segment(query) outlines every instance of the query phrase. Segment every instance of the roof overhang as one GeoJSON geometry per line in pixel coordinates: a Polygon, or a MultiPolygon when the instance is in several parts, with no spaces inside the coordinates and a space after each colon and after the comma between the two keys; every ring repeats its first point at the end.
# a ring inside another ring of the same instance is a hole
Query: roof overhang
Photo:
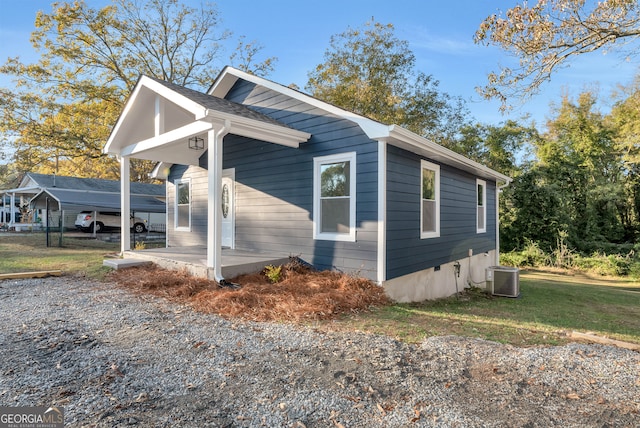
{"type": "MultiPolygon", "coordinates": [[[[311,135],[277,123],[271,119],[262,121],[258,113],[254,113],[252,117],[243,116],[240,108],[230,111],[224,111],[210,108],[194,99],[155,80],[143,75],[137,83],[106,143],[102,152],[119,156],[190,165],[198,165],[200,156],[208,149],[208,132],[223,130],[227,133],[291,147],[298,147],[300,143],[307,141],[311,135]],[[204,150],[192,150],[188,148],[188,140],[194,137],[202,138],[204,142],[204,150]]],[[[198,94],[204,97],[211,97],[204,94],[198,94]]]]}
{"type": "MultiPolygon", "coordinates": [[[[30,200],[30,205],[36,209],[43,209],[47,208],[47,198],[49,205],[49,209],[53,211],[58,211],[69,210],[74,211],[93,210],[120,210],[120,194],[108,192],[99,192],[88,190],[54,189],[49,188],[41,191],[30,200]]],[[[131,211],[148,212],[155,212],[162,213],[166,212],[166,203],[156,198],[142,195],[131,195],[130,204],[131,211]]]]}
{"type": "Polygon", "coordinates": [[[356,123],[369,138],[379,141],[384,141],[393,145],[444,164],[450,165],[484,178],[507,184],[513,180],[511,178],[416,134],[397,125],[387,125],[337,107],[298,91],[260,77],[229,67],[225,67],[207,93],[219,97],[225,97],[237,80],[242,79],[278,92],[316,107],[342,118],[356,123]]]}
{"type": "Polygon", "coordinates": [[[39,192],[42,188],[39,186],[34,186],[30,187],[25,187],[10,189],[0,190],[0,194],[9,194],[13,193],[20,194],[34,194],[39,192]]]}
{"type": "Polygon", "coordinates": [[[387,142],[397,147],[401,148],[444,164],[453,166],[461,170],[469,172],[481,178],[485,178],[503,184],[507,184],[511,182],[511,178],[466,157],[403,128],[395,125],[388,126],[387,132],[377,135],[371,135],[370,138],[387,142]]]}

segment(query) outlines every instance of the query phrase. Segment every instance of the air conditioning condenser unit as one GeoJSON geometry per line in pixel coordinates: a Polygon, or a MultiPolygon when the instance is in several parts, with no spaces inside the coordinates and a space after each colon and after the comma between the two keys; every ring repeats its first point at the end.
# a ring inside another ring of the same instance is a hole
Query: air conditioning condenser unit
{"type": "Polygon", "coordinates": [[[493,295],[517,298],[520,294],[519,287],[519,269],[517,268],[505,266],[493,266],[486,269],[486,290],[493,295]]]}

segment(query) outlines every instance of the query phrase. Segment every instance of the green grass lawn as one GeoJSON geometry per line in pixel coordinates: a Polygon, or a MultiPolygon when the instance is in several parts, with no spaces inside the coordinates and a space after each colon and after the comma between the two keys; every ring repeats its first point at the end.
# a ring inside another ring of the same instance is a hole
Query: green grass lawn
{"type": "Polygon", "coordinates": [[[119,251],[119,243],[109,243],[93,239],[78,239],[63,237],[62,247],[57,246],[59,242],[57,234],[49,243],[56,246],[46,247],[46,237],[44,233],[17,233],[0,235],[0,273],[8,273],[51,270],[61,270],[65,273],[83,273],[90,277],[101,278],[109,269],[101,266],[105,255],[119,251]]]}
{"type": "MultiPolygon", "coordinates": [[[[340,320],[323,323],[324,327],[336,329],[360,330],[392,336],[404,341],[418,343],[428,336],[439,335],[458,335],[482,338],[521,346],[562,344],[571,341],[565,333],[569,331],[589,332],[619,340],[640,343],[640,283],[618,278],[592,278],[582,275],[566,275],[543,272],[520,272],[520,298],[491,297],[476,289],[459,298],[454,297],[415,304],[394,304],[371,312],[347,316],[340,320]]],[[[83,273],[92,278],[102,278],[109,269],[102,266],[104,256],[119,252],[119,244],[90,239],[64,238],[62,247],[45,247],[45,234],[17,234],[0,235],[0,273],[61,269],[65,273],[83,273]]]]}
{"type": "Polygon", "coordinates": [[[626,281],[622,279],[594,279],[579,275],[575,276],[535,272],[522,272],[520,278],[520,298],[491,297],[479,290],[474,290],[459,299],[454,297],[415,304],[397,304],[368,313],[347,317],[338,322],[338,328],[348,328],[390,335],[404,341],[417,343],[429,336],[450,334],[475,337],[523,346],[546,344],[551,345],[566,343],[572,341],[565,334],[570,331],[589,332],[614,339],[636,343],[640,343],[640,283],[626,281]]]}

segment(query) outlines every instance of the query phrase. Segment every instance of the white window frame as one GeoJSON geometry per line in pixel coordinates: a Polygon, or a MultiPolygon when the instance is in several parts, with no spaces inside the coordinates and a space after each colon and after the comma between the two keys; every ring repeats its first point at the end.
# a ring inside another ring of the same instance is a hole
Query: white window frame
{"type": "Polygon", "coordinates": [[[420,235],[421,239],[435,238],[440,237],[440,166],[425,160],[421,160],[420,179],[420,235]],[[436,218],[435,221],[435,231],[424,232],[423,229],[424,211],[422,194],[423,196],[423,169],[427,169],[435,172],[435,204],[436,202],[435,213],[436,218]]]}
{"type": "Polygon", "coordinates": [[[185,179],[176,179],[174,182],[175,189],[174,208],[174,227],[176,231],[186,231],[190,232],[192,223],[192,189],[191,178],[185,179]],[[188,227],[178,226],[179,212],[179,206],[178,202],[179,196],[179,184],[187,184],[189,188],[188,221],[188,227]]]}
{"type": "Polygon", "coordinates": [[[338,154],[319,157],[314,157],[313,194],[313,236],[314,240],[349,241],[356,242],[356,152],[338,154]],[[327,164],[338,163],[341,162],[350,162],[350,175],[349,202],[349,233],[336,233],[321,232],[321,166],[327,164]]]}
{"type": "Polygon", "coordinates": [[[486,196],[487,190],[486,185],[486,181],[480,179],[476,179],[476,223],[477,233],[486,233],[487,227],[487,200],[486,196]],[[479,227],[479,217],[478,213],[481,206],[478,203],[478,188],[481,184],[482,188],[482,198],[483,206],[482,204],[483,218],[484,221],[482,227],[479,227]]]}

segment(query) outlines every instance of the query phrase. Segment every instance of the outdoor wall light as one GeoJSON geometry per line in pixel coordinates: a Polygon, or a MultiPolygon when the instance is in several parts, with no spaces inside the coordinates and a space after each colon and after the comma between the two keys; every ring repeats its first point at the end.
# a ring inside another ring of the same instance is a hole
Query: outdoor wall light
{"type": "Polygon", "coordinates": [[[197,137],[192,137],[188,139],[188,147],[193,150],[203,150],[204,148],[204,139],[196,136],[197,137]]]}

